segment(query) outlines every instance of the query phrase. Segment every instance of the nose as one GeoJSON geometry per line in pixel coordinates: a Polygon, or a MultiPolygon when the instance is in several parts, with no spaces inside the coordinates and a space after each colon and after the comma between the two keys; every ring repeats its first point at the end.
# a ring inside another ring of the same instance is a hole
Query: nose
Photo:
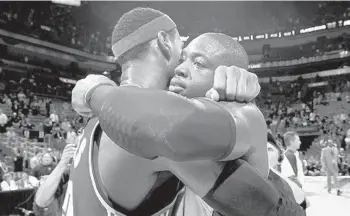
{"type": "Polygon", "coordinates": [[[188,69],[186,67],[185,68],[183,64],[180,64],[179,66],[175,68],[175,75],[178,76],[185,78],[187,78],[189,73],[188,69]]]}

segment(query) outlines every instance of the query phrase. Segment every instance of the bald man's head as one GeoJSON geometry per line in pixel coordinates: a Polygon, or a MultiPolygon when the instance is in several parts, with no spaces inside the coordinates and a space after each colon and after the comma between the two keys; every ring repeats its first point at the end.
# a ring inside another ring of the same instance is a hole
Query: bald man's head
{"type": "Polygon", "coordinates": [[[208,90],[212,87],[213,83],[215,70],[220,66],[234,66],[246,69],[248,68],[248,57],[243,47],[231,37],[224,34],[214,33],[207,33],[201,35],[190,42],[186,48],[182,50],[181,63],[175,70],[176,75],[171,81],[171,85],[169,89],[174,92],[190,98],[199,97],[203,97],[208,90]]]}
{"type": "Polygon", "coordinates": [[[248,69],[249,62],[247,53],[243,47],[235,40],[231,37],[225,34],[219,33],[206,33],[201,35],[196,38],[190,43],[188,47],[189,47],[193,44],[200,46],[207,55],[215,56],[221,60],[220,65],[232,66],[233,65],[241,68],[248,69]]]}

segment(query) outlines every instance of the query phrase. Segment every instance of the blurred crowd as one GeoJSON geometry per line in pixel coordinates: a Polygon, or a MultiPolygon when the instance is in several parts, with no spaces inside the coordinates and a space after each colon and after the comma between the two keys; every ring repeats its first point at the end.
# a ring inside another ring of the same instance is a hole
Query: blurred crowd
{"type": "Polygon", "coordinates": [[[350,76],[347,74],[323,78],[319,77],[308,81],[300,78],[292,82],[280,82],[272,79],[268,85],[262,85],[262,92],[257,102],[264,113],[269,130],[273,133],[278,141],[283,144],[283,134],[289,131],[301,131],[301,133],[307,134],[315,137],[312,142],[311,146],[300,149],[305,171],[305,175],[322,175],[324,172],[320,159],[321,151],[325,146],[325,140],[331,140],[337,146],[339,154],[338,159],[339,173],[343,175],[350,175],[350,76]],[[322,83],[326,81],[323,86],[311,87],[308,85],[312,82],[322,83]]]}
{"type": "Polygon", "coordinates": [[[328,38],[325,36],[321,37],[316,41],[309,42],[304,44],[299,44],[294,46],[278,48],[274,47],[270,47],[270,45],[265,45],[262,50],[262,58],[259,62],[262,60],[263,62],[276,61],[283,61],[299,59],[305,59],[311,57],[318,57],[322,56],[327,53],[333,52],[337,52],[346,51],[350,50],[350,35],[345,33],[333,38],[328,38]]]}
{"type": "MultiPolygon", "coordinates": [[[[109,53],[111,38],[103,34],[95,28],[94,29],[90,28],[89,23],[75,18],[71,12],[74,8],[70,6],[64,6],[47,2],[0,2],[0,19],[1,27],[15,32],[32,36],[48,41],[67,46],[85,51],[97,55],[103,55],[107,56],[109,53]]],[[[82,2],[81,10],[88,10],[88,7],[83,7],[86,2],[82,2]]],[[[88,11],[81,11],[82,14],[88,14],[88,11]]]]}
{"type": "Polygon", "coordinates": [[[44,179],[54,168],[57,163],[60,159],[61,153],[67,143],[78,143],[78,135],[85,122],[83,118],[75,114],[67,101],[59,100],[52,98],[38,96],[34,93],[37,86],[34,79],[27,79],[20,82],[9,81],[7,88],[1,91],[0,96],[0,177],[1,191],[13,190],[37,187],[40,181],[44,179]]]}

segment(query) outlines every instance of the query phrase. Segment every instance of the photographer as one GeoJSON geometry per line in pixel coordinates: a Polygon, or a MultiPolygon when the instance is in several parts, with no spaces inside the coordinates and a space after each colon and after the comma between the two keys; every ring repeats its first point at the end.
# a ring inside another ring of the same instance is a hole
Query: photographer
{"type": "Polygon", "coordinates": [[[39,187],[35,195],[34,204],[34,211],[36,216],[51,215],[62,215],[61,209],[62,203],[67,185],[69,178],[69,170],[71,163],[71,161],[74,156],[75,151],[76,147],[74,144],[67,144],[64,150],[62,155],[61,160],[56,167],[52,172],[39,187]]]}

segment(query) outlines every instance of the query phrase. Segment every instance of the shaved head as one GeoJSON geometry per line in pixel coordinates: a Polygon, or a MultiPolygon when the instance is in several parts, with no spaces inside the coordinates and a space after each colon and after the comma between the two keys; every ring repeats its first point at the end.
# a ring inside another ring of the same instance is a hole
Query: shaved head
{"type": "Polygon", "coordinates": [[[238,42],[228,35],[217,33],[205,33],[192,40],[182,52],[180,61],[181,63],[175,70],[176,75],[171,81],[171,88],[173,92],[177,93],[190,98],[198,97],[202,97],[204,93],[208,91],[213,85],[215,70],[220,66],[234,66],[245,69],[248,69],[248,56],[244,49],[238,42]]]}
{"type": "Polygon", "coordinates": [[[190,43],[188,47],[190,47],[192,42],[193,46],[194,44],[201,49],[201,51],[207,55],[214,56],[219,59],[220,57],[221,65],[229,66],[234,65],[241,68],[248,69],[249,59],[248,61],[248,56],[244,48],[235,40],[231,37],[227,35],[220,33],[205,33],[196,38],[190,43]]]}

